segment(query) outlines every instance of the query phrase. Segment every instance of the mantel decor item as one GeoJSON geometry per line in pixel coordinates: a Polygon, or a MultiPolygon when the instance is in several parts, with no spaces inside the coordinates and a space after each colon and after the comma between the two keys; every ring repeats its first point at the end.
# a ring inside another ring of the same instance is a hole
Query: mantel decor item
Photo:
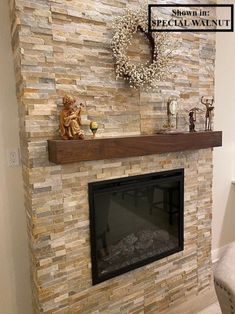
{"type": "Polygon", "coordinates": [[[178,102],[177,98],[173,97],[172,97],[168,99],[167,104],[167,110],[168,124],[168,128],[177,130],[176,129],[178,128],[178,102]]]}
{"type": "Polygon", "coordinates": [[[82,129],[81,128],[81,114],[82,108],[85,105],[81,104],[78,106],[80,107],[76,106],[76,99],[73,97],[69,95],[65,95],[63,98],[63,103],[64,107],[60,114],[60,134],[62,138],[62,139],[67,140],[80,139],[84,139],[84,133],[82,129]]]}
{"type": "Polygon", "coordinates": [[[136,10],[126,10],[125,14],[117,19],[114,27],[115,31],[111,45],[116,63],[116,78],[123,78],[129,81],[131,87],[137,89],[144,87],[146,90],[156,88],[159,81],[165,80],[170,74],[169,70],[171,65],[173,47],[174,47],[172,40],[170,40],[169,33],[165,32],[148,33],[148,13],[146,9],[142,8],[136,10]],[[151,60],[145,64],[133,64],[127,54],[127,49],[130,44],[134,34],[138,32],[143,33],[149,41],[152,51],[151,60]]]}
{"type": "Polygon", "coordinates": [[[214,102],[214,98],[212,97],[207,97],[203,96],[201,99],[201,103],[205,106],[206,106],[206,110],[205,123],[205,131],[212,131],[212,112],[214,109],[214,105],[213,107],[214,102]]]}
{"type": "Polygon", "coordinates": [[[176,97],[170,97],[167,101],[166,105],[167,109],[167,120],[163,125],[163,130],[160,131],[160,133],[176,133],[176,131],[178,128],[178,101],[176,97]]]}
{"type": "Polygon", "coordinates": [[[196,120],[197,122],[197,112],[200,112],[200,109],[197,107],[195,107],[190,110],[189,111],[189,132],[196,132],[195,125],[196,120]]]}
{"type": "Polygon", "coordinates": [[[95,121],[91,121],[90,124],[90,129],[93,134],[93,139],[95,139],[98,128],[98,123],[95,121]]]}

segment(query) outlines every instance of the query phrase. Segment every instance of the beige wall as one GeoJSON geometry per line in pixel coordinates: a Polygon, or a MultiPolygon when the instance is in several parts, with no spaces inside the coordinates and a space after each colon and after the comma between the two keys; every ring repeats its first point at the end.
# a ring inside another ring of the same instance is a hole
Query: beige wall
{"type": "Polygon", "coordinates": [[[28,259],[26,229],[21,172],[20,167],[10,168],[7,166],[6,153],[7,149],[14,147],[18,147],[18,123],[17,106],[15,92],[15,82],[14,78],[12,54],[11,53],[8,9],[6,0],[0,0],[0,28],[1,32],[0,51],[0,149],[0,266],[0,313],[5,314],[31,314],[31,301],[29,280],[28,259]]]}
{"type": "MultiPolygon", "coordinates": [[[[213,191],[214,195],[213,224],[213,249],[216,250],[235,240],[235,185],[230,184],[235,177],[235,60],[234,56],[235,48],[235,33],[217,33],[216,75],[216,104],[215,129],[219,130],[223,130],[223,149],[216,149],[214,155],[214,187],[213,191]]],[[[235,0],[231,1],[221,1],[221,3],[235,3],[235,0]]]]}

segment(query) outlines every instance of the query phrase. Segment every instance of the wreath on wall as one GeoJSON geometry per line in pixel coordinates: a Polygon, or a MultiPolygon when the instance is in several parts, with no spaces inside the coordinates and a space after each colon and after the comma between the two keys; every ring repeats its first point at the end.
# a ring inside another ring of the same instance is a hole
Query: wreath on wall
{"type": "Polygon", "coordinates": [[[143,87],[147,89],[156,88],[159,82],[164,80],[169,76],[172,57],[172,43],[169,39],[169,35],[165,32],[151,33],[148,32],[148,12],[142,8],[135,11],[131,10],[127,10],[125,14],[117,19],[115,25],[114,24],[115,30],[111,45],[116,63],[116,78],[123,78],[129,81],[131,87],[137,89],[143,87]],[[144,64],[133,64],[127,54],[127,49],[130,44],[133,37],[136,32],[143,33],[149,41],[151,50],[151,60],[144,64]]]}

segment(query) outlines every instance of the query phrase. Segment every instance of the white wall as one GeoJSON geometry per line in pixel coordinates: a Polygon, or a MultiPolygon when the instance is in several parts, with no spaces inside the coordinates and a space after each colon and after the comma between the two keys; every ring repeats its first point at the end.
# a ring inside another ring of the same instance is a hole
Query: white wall
{"type": "MultiPolygon", "coordinates": [[[[213,213],[213,250],[224,247],[227,244],[235,240],[235,185],[230,184],[235,177],[235,33],[217,33],[216,72],[216,100],[215,123],[215,130],[223,130],[223,148],[215,149],[214,156],[214,181],[213,196],[214,200],[213,213]]],[[[231,1],[221,1],[221,3],[235,3],[235,0],[231,1]]]]}
{"type": "Polygon", "coordinates": [[[18,125],[17,108],[13,67],[13,62],[10,43],[10,26],[7,0],[0,0],[0,30],[1,34],[0,47],[0,313],[5,314],[28,314],[32,313],[31,304],[27,242],[25,216],[23,200],[23,195],[21,171],[21,167],[11,168],[7,167],[6,153],[7,149],[14,147],[18,147],[18,125]]]}

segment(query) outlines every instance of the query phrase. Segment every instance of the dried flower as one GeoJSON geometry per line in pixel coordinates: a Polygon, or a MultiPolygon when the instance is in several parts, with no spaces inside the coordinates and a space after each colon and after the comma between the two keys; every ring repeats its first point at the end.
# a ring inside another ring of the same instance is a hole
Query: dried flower
{"type": "Polygon", "coordinates": [[[161,32],[157,33],[153,33],[154,45],[154,49],[153,60],[151,64],[141,65],[143,64],[138,65],[131,63],[129,58],[127,55],[127,49],[131,42],[133,35],[141,28],[147,35],[148,29],[148,14],[146,10],[141,7],[139,10],[135,11],[127,9],[125,14],[117,19],[114,26],[115,30],[111,45],[116,62],[116,78],[124,78],[125,80],[129,80],[131,87],[136,89],[144,87],[148,90],[157,87],[159,81],[165,80],[170,74],[169,72],[172,58],[173,45],[169,38],[169,34],[161,32]]]}

